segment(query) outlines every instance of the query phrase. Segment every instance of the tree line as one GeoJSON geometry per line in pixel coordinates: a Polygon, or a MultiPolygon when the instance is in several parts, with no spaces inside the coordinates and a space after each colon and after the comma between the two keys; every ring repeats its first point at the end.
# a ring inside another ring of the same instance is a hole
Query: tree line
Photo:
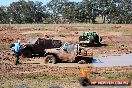
{"type": "Polygon", "coordinates": [[[80,2],[74,2],[67,0],[53,0],[49,1],[45,6],[42,2],[37,1],[35,2],[28,0],[29,1],[22,0],[20,0],[16,2],[12,2],[9,6],[1,6],[0,9],[0,23],[2,24],[6,24],[10,23],[15,24],[36,23],[56,23],[54,24],[61,23],[98,23],[97,20],[100,16],[102,20],[102,23],[124,24],[131,24],[132,22],[132,1],[130,0],[83,0],[80,2]]]}

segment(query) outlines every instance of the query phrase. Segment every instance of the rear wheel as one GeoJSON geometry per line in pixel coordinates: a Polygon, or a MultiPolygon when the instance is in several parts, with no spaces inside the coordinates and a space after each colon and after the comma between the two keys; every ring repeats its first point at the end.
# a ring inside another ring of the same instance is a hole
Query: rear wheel
{"type": "Polygon", "coordinates": [[[26,49],[22,51],[22,57],[23,57],[26,58],[24,57],[31,58],[32,57],[32,53],[31,50],[27,49],[26,49]]]}
{"type": "Polygon", "coordinates": [[[85,41],[85,37],[84,36],[80,36],[79,39],[79,41],[85,41]]]}
{"type": "Polygon", "coordinates": [[[87,45],[87,43],[80,43],[79,46],[86,47],[87,45]]]}
{"type": "Polygon", "coordinates": [[[47,55],[45,59],[44,60],[45,65],[46,64],[50,63],[55,64],[56,62],[56,57],[52,55],[47,55]]]}
{"type": "Polygon", "coordinates": [[[89,46],[93,47],[94,45],[94,37],[92,36],[90,36],[89,40],[90,38],[90,42],[86,45],[89,46]]]}

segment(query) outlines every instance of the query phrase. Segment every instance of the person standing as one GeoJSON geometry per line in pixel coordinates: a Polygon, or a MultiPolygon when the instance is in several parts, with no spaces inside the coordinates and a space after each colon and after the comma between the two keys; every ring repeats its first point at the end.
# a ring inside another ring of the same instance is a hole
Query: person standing
{"type": "Polygon", "coordinates": [[[16,59],[15,65],[19,64],[21,62],[19,62],[20,50],[20,40],[18,40],[17,43],[13,43],[15,44],[14,48],[16,59]]]}

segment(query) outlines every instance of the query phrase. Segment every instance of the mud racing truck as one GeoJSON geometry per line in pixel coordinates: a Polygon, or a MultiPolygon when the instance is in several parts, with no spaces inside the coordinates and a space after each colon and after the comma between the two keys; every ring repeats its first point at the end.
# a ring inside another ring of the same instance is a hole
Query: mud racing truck
{"type": "Polygon", "coordinates": [[[85,46],[83,45],[88,46],[93,46],[94,44],[101,45],[102,38],[95,32],[83,32],[83,33],[79,38],[79,42],[80,46],[85,46]]]}
{"type": "Polygon", "coordinates": [[[45,57],[44,62],[45,64],[52,63],[54,64],[60,61],[71,62],[77,62],[81,64],[82,63],[90,62],[91,64],[93,57],[92,59],[93,55],[92,52],[89,51],[84,48],[79,46],[79,44],[76,44],[66,43],[64,44],[59,48],[45,49],[45,57]]]}
{"type": "Polygon", "coordinates": [[[58,48],[62,46],[62,42],[60,40],[56,40],[44,38],[30,38],[30,39],[27,44],[26,44],[22,46],[21,47],[21,51],[22,57],[25,57],[30,58],[34,56],[32,55],[36,55],[43,56],[45,53],[45,49],[58,48]]]}

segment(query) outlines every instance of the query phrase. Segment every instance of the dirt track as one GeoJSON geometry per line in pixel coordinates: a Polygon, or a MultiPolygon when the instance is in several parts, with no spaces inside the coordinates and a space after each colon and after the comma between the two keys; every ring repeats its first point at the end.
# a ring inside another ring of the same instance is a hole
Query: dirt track
{"type": "MultiPolygon", "coordinates": [[[[19,60],[22,62],[27,61],[30,63],[28,64],[21,64],[17,66],[14,65],[15,57],[11,55],[7,49],[9,48],[9,44],[13,43],[14,42],[18,39],[21,39],[23,43],[24,42],[28,42],[27,41],[30,37],[34,37],[41,36],[45,34],[46,34],[53,38],[63,40],[61,41],[68,42],[77,43],[79,35],[84,31],[94,31],[98,32],[101,37],[102,35],[103,40],[102,42],[104,45],[100,47],[91,47],[89,48],[93,50],[93,53],[94,57],[101,56],[108,56],[120,54],[127,54],[132,53],[132,25],[125,25],[121,26],[109,25],[112,27],[107,28],[101,27],[103,28],[97,28],[99,27],[94,28],[93,26],[83,27],[84,26],[78,27],[74,27],[68,25],[64,25],[60,26],[54,26],[46,28],[42,29],[44,28],[38,29],[40,28],[23,28],[9,27],[5,27],[5,26],[0,28],[0,53],[0,77],[1,79],[4,77],[16,74],[40,73],[45,74],[56,75],[61,77],[65,77],[68,75],[74,75],[78,77],[81,77],[81,74],[80,67],[82,67],[88,70],[90,70],[90,72],[94,74],[95,73],[99,74],[119,71],[123,71],[124,72],[130,70],[128,71],[132,71],[132,66],[116,67],[106,68],[108,67],[101,68],[97,67],[93,67],[90,65],[79,65],[72,63],[67,63],[64,65],[63,66],[64,63],[60,63],[60,67],[56,66],[49,66],[41,64],[31,64],[31,61],[28,61],[27,59],[23,59],[19,60]]],[[[129,76],[132,78],[132,77],[130,74],[129,76]]]]}

